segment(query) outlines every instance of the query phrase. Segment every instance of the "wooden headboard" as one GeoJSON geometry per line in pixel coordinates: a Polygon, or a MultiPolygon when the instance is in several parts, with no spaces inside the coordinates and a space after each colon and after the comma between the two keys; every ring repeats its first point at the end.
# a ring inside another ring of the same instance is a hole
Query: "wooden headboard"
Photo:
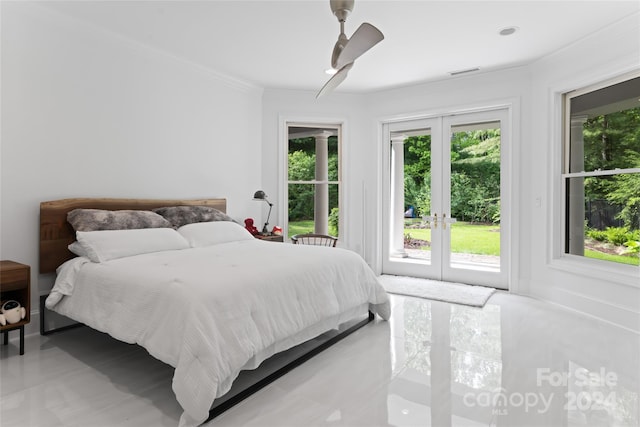
{"type": "Polygon", "coordinates": [[[168,206],[188,206],[199,205],[210,206],[226,213],[226,199],[165,199],[125,199],[103,198],[73,198],[44,202],[40,203],[40,232],[39,255],[39,270],[40,274],[55,272],[56,268],[64,262],[76,256],[68,250],[68,245],[75,241],[75,231],[67,221],[67,213],[78,208],[92,209],[119,210],[129,209],[136,210],[148,210],[168,206]]]}

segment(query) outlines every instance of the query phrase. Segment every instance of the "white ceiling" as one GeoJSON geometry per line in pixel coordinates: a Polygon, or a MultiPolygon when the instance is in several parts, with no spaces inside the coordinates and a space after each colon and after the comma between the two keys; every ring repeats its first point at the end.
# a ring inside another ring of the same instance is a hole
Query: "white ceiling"
{"type": "MultiPolygon", "coordinates": [[[[498,1],[356,0],[354,10],[347,20],[345,31],[349,37],[363,21],[379,27],[386,39],[357,60],[347,79],[337,90],[352,92],[366,92],[448,78],[449,72],[479,67],[481,72],[527,64],[633,14],[640,20],[640,3],[636,0],[571,1],[509,0],[498,1]],[[499,29],[516,25],[520,30],[508,37],[498,35],[499,29]]],[[[329,0],[175,1],[46,1],[45,6],[232,77],[262,87],[319,90],[328,78],[324,71],[329,67],[331,51],[339,33],[339,24],[329,9],[329,0]]]]}

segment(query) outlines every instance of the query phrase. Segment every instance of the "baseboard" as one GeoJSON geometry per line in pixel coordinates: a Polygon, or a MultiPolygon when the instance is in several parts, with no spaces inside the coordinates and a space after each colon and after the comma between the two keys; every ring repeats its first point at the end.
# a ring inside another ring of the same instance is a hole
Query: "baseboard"
{"type": "Polygon", "coordinates": [[[635,334],[640,334],[640,312],[630,310],[629,308],[620,306],[613,303],[581,294],[565,289],[553,289],[552,294],[540,293],[521,294],[527,296],[584,316],[627,330],[635,334]]]}

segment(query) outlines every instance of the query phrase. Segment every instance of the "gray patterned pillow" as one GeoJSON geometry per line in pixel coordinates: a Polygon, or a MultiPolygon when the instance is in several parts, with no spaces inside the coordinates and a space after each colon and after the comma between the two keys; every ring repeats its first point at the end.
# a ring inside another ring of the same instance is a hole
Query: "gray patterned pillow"
{"type": "Polygon", "coordinates": [[[219,210],[209,206],[172,206],[153,209],[153,212],[160,214],[171,223],[173,227],[178,228],[184,225],[192,223],[218,221],[229,221],[236,222],[234,219],[219,210]]]}
{"type": "Polygon", "coordinates": [[[151,211],[137,210],[118,210],[114,211],[94,209],[77,209],[70,211],[67,215],[67,220],[73,227],[75,231],[123,230],[128,229],[161,228],[172,228],[171,223],[161,216],[151,211]]]}

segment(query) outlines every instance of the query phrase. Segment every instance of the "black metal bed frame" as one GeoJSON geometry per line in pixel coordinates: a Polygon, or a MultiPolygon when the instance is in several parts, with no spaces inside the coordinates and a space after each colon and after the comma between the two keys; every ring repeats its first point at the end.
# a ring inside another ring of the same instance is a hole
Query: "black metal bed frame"
{"type": "MultiPolygon", "coordinates": [[[[375,316],[370,310],[367,318],[352,325],[335,335],[305,351],[293,360],[282,365],[277,364],[273,369],[276,369],[248,387],[235,392],[233,388],[226,394],[215,400],[209,413],[209,417],[205,423],[211,420],[263,388],[333,345],[374,320],[375,316]]],[[[294,350],[298,347],[296,347],[284,353],[294,350]]]]}
{"type": "MultiPolygon", "coordinates": [[[[266,371],[258,380],[254,380],[246,387],[241,386],[237,387],[233,386],[229,392],[214,401],[209,413],[209,417],[205,420],[203,424],[213,419],[294,369],[374,320],[375,316],[372,312],[368,310],[368,316],[356,323],[349,322],[343,331],[330,331],[320,336],[330,335],[320,340],[320,343],[309,344],[318,339],[313,339],[271,357],[262,363],[259,369],[263,369],[263,365],[268,364],[266,371]],[[285,359],[290,355],[295,355],[295,359],[288,361],[279,361],[277,357],[285,359]]],[[[49,330],[45,330],[46,323],[45,318],[45,301],[48,295],[40,295],[40,334],[44,336],[87,325],[77,323],[49,330]]],[[[243,370],[234,383],[238,383],[238,379],[243,380],[243,370]]]]}

